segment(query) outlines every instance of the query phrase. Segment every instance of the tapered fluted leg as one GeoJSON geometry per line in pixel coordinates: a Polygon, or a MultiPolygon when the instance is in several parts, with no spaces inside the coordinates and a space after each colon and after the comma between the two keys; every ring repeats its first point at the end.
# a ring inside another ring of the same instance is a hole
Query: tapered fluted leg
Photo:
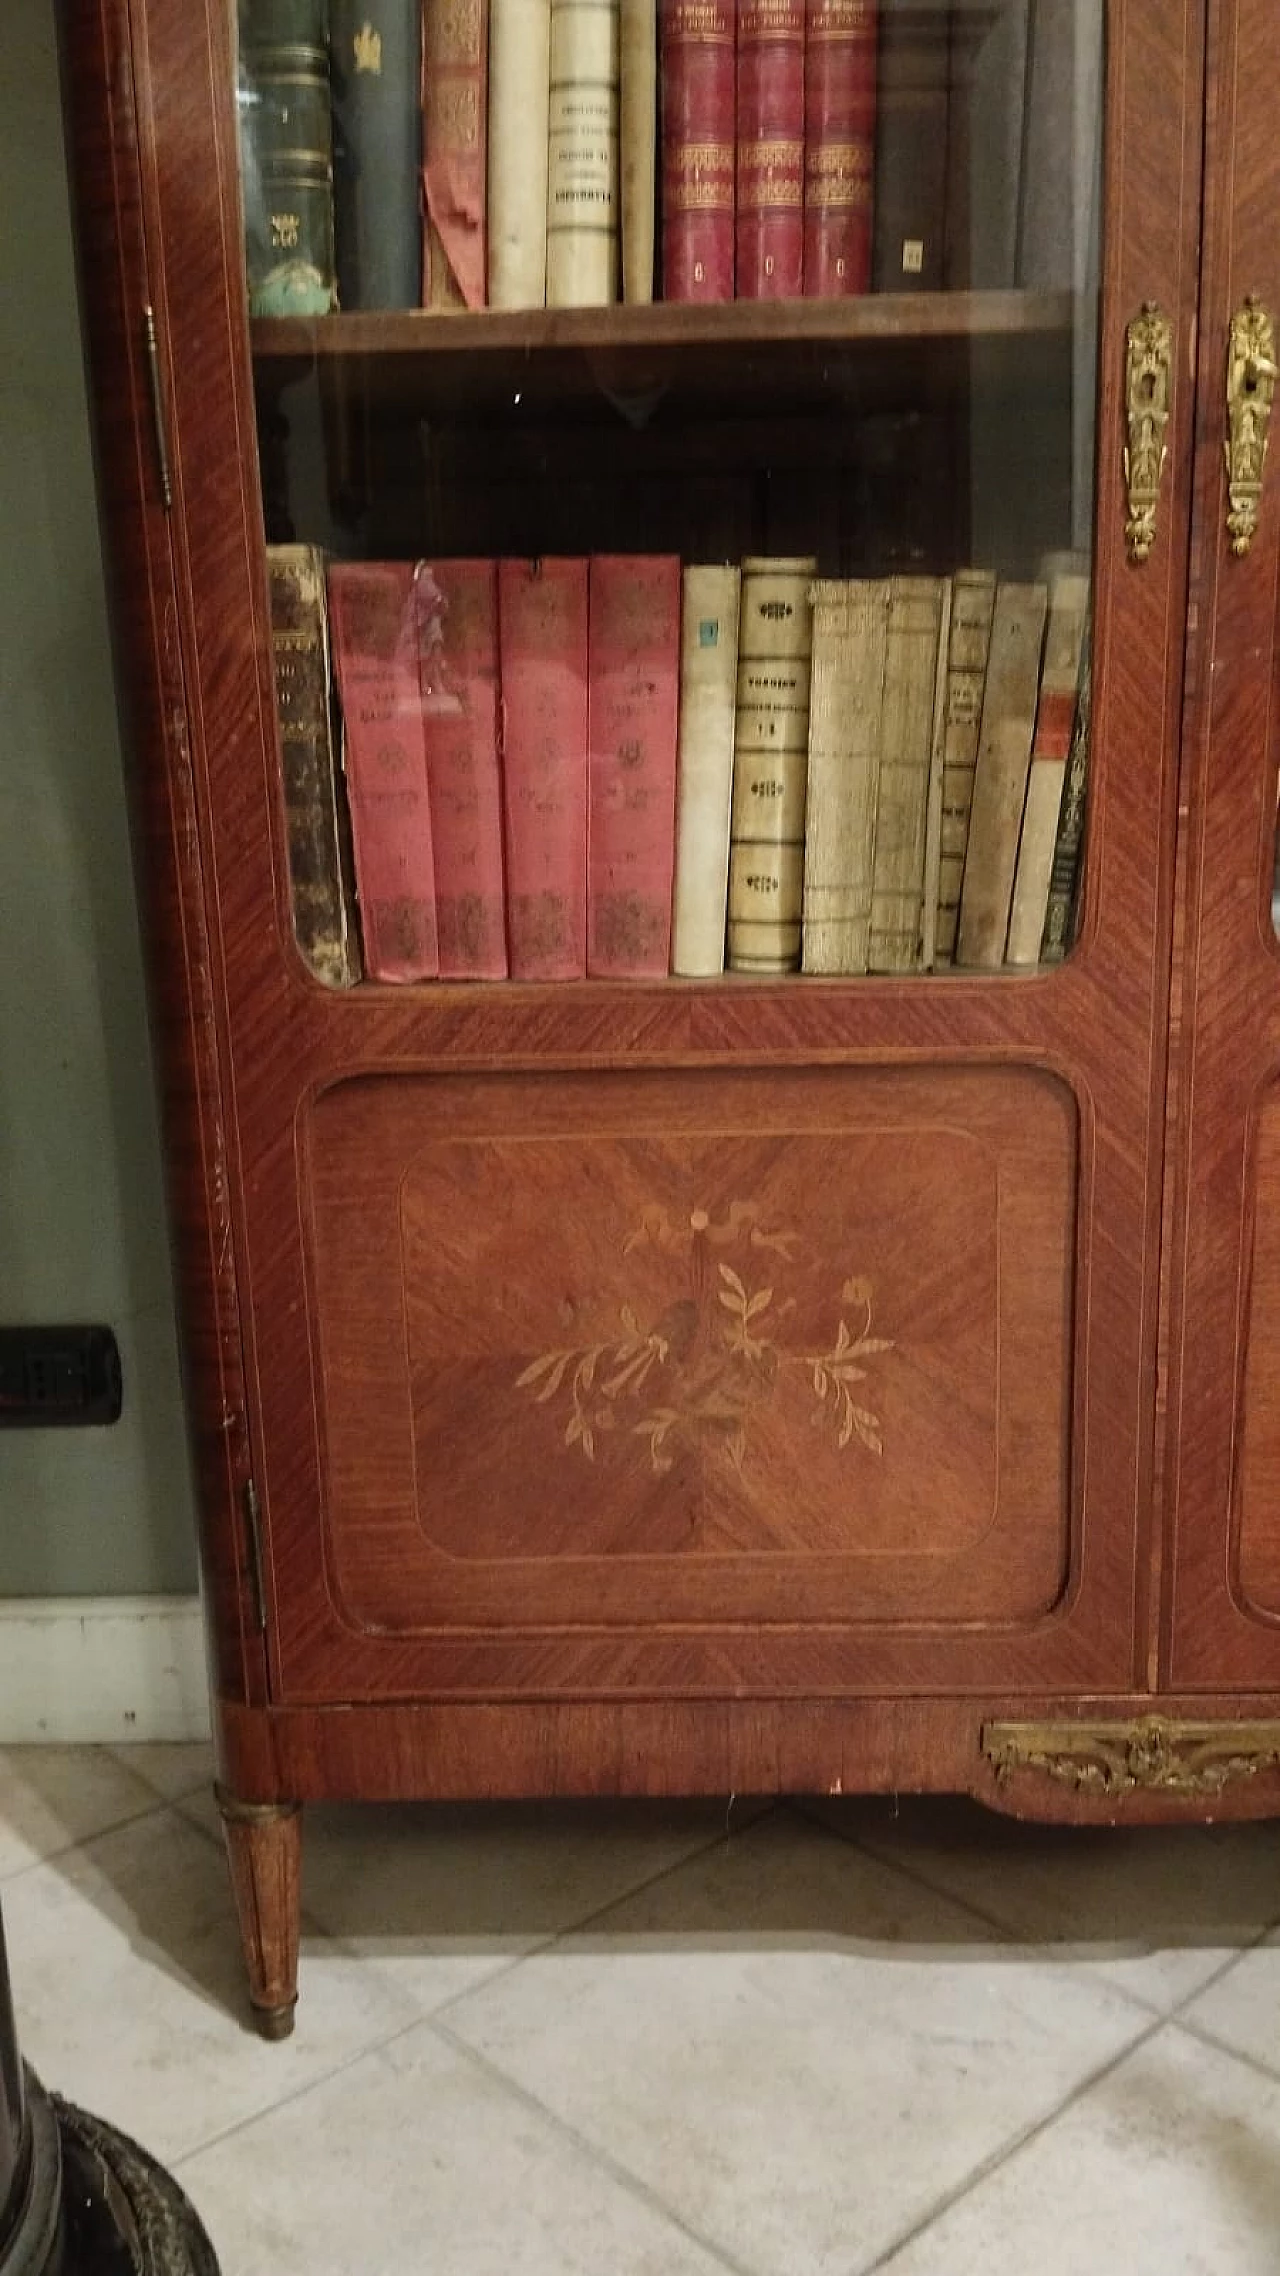
{"type": "Polygon", "coordinates": [[[269,2040],[286,2038],[294,2028],[300,1919],[301,1808],[296,1803],[264,1804],[242,1802],[219,1787],[218,1796],[253,2010],[260,2033],[269,2040]]]}

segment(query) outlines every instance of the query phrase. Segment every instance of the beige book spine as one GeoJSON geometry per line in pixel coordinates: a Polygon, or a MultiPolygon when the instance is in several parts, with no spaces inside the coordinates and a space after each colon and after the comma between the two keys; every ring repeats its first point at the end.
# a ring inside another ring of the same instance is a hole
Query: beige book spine
{"type": "Polygon", "coordinates": [[[753,859],[731,863],[727,940],[729,968],[784,971],[797,968],[800,957],[812,626],[811,586],[816,566],[814,559],[749,558],[743,563],[737,681],[731,838],[735,855],[744,847],[788,850],[795,858],[773,864],[773,885],[763,904],[744,915],[733,881],[759,869],[753,859]],[[771,956],[767,935],[768,907],[774,909],[774,942],[771,956]]]}
{"type": "Polygon", "coordinates": [[[1042,584],[1001,586],[995,608],[961,903],[956,961],[968,967],[998,968],[1004,960],[1019,835],[1031,758],[1047,607],[1047,590],[1042,584]]]}
{"type": "Polygon", "coordinates": [[[1069,572],[1052,581],[1034,745],[1018,855],[1006,958],[1011,965],[1027,967],[1039,964],[1067,762],[1074,727],[1081,661],[1090,597],[1090,578],[1069,572]]]}
{"type": "Polygon", "coordinates": [[[891,581],[885,659],[868,969],[875,972],[918,971],[921,951],[926,831],[941,593],[938,579],[897,577],[891,581]]]}
{"type": "Polygon", "coordinates": [[[934,699],[927,808],[920,966],[924,972],[934,971],[937,961],[937,932],[941,853],[942,811],[947,712],[948,662],[953,593],[952,579],[945,579],[941,582],[938,639],[935,657],[934,699]]]}
{"type": "Polygon", "coordinates": [[[803,846],[788,844],[761,845],[739,844],[732,848],[728,900],[728,929],[731,970],[773,975],[796,969],[800,964],[803,875],[803,846]]]}
{"type": "Polygon", "coordinates": [[[803,969],[814,974],[859,974],[867,971],[874,867],[876,799],[890,591],[889,581],[822,580],[813,587],[814,619],[803,906],[803,969]]]}
{"type": "Polygon", "coordinates": [[[628,304],[648,304],[654,299],[657,87],[657,0],[621,0],[621,210],[623,297],[628,304]]]}
{"type": "Polygon", "coordinates": [[[982,710],[996,592],[996,577],[984,571],[961,571],[953,581],[951,624],[947,661],[946,710],[936,948],[936,965],[948,966],[954,959],[962,884],[971,813],[974,772],[981,729],[982,710]]]}
{"type": "Polygon", "coordinates": [[[607,306],[618,299],[620,25],[619,0],[552,0],[547,192],[547,307],[607,306]]]}
{"type": "Polygon", "coordinates": [[[707,976],[722,973],[724,965],[735,732],[735,712],[741,575],[734,567],[690,566],[683,577],[675,877],[673,907],[672,970],[682,976],[707,976]]]}
{"type": "Polygon", "coordinates": [[[546,301],[548,135],[550,58],[550,0],[490,0],[488,163],[488,298],[490,307],[506,309],[542,308],[546,301]]]}

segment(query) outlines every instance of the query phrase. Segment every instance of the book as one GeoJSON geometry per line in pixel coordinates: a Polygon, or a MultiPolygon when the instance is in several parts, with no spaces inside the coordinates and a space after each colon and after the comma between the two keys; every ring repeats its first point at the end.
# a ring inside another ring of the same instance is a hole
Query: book
{"type": "Polygon", "coordinates": [[[589,720],[587,972],[602,977],[664,976],[670,965],[675,818],[681,603],[679,557],[595,555],[589,569],[589,720]]]}
{"type": "Polygon", "coordinates": [[[458,4],[443,7],[426,0],[422,16],[421,69],[423,248],[422,305],[430,310],[480,309],[486,304],[486,252],[488,77],[488,0],[458,0],[458,4]]]}
{"type": "Polygon", "coordinates": [[[741,576],[735,567],[689,566],[683,575],[676,834],[671,969],[680,976],[711,976],[724,970],[741,576]]]}
{"type": "Polygon", "coordinates": [[[1077,227],[1089,184],[1077,175],[1077,49],[1083,17],[1095,11],[1083,0],[1030,0],[1023,149],[1020,183],[1017,282],[1024,289],[1073,291],[1076,287],[1077,227]]]}
{"type": "Polygon", "coordinates": [[[819,580],[813,587],[812,679],[803,888],[803,969],[816,974],[862,974],[868,967],[875,854],[876,813],[891,584],[889,580],[819,580]]]}
{"type": "Polygon", "coordinates": [[[997,581],[989,572],[964,569],[953,578],[947,669],[935,961],[942,967],[954,960],[964,866],[969,834],[974,774],[982,721],[982,712],[997,581]]]}
{"type": "Polygon", "coordinates": [[[940,584],[940,603],[927,800],[920,953],[920,970],[931,973],[937,966],[938,903],[941,874],[943,794],[946,752],[950,638],[954,580],[945,577],[940,584]]]}
{"type": "Polygon", "coordinates": [[[863,294],[870,286],[877,79],[878,0],[807,0],[805,26],[804,296],[839,297],[863,294]]]}
{"type": "Polygon", "coordinates": [[[1087,795],[1092,699],[1091,630],[1086,622],[1072,739],[1067,761],[1050,879],[1040,961],[1052,965],[1063,960],[1074,936],[1087,795]]]}
{"type": "Polygon", "coordinates": [[[357,891],[367,972],[371,979],[403,983],[438,975],[433,848],[413,602],[413,564],[405,562],[334,563],[327,574],[334,671],[341,705],[357,891]]]}
{"type": "Polygon", "coordinates": [[[345,829],[345,795],[336,762],[331,716],[329,639],[323,556],[318,549],[304,545],[268,545],[267,556],[273,654],[294,930],[300,952],[316,977],[335,988],[354,984],[362,976],[345,829]]]}
{"type": "Polygon", "coordinates": [[[620,25],[620,197],[623,299],[629,304],[649,304],[654,298],[657,138],[657,0],[621,0],[620,25]]]}
{"type": "Polygon", "coordinates": [[[727,932],[729,970],[769,975],[789,972],[800,968],[804,859],[804,844],[793,842],[769,844],[746,841],[732,844],[730,856],[727,932]]]}
{"type": "Polygon", "coordinates": [[[737,57],[736,291],[738,299],[790,299],[803,293],[805,118],[805,0],[740,0],[737,57]]]}
{"type": "Polygon", "coordinates": [[[1019,844],[1006,956],[1010,964],[1029,967],[1039,962],[1067,763],[1073,737],[1082,651],[1091,590],[1088,576],[1066,575],[1056,578],[1049,587],[1049,608],[1033,747],[1019,844]]]}
{"type": "Polygon", "coordinates": [[[499,679],[497,563],[491,560],[454,560],[417,566],[414,589],[419,675],[431,819],[440,977],[494,979],[507,976],[499,739],[499,679]]]}
{"type": "Polygon", "coordinates": [[[619,241],[619,182],[620,24],[619,0],[552,0],[547,199],[547,307],[605,306],[618,299],[619,241]]]}
{"type": "Polygon", "coordinates": [[[570,979],[586,974],[588,760],[588,562],[580,557],[535,561],[504,560],[499,563],[499,640],[502,701],[502,750],[509,962],[513,978],[570,979]]]}
{"type": "Polygon", "coordinates": [[[734,299],[736,180],[736,50],[737,0],[660,0],[662,179],[662,261],[664,298],[671,301],[722,302],[734,299]]]}
{"type": "Polygon", "coordinates": [[[252,316],[313,315],[329,313],[337,299],[334,239],[332,119],[328,53],[329,29],[328,0],[238,0],[238,114],[249,311],[252,316]]]}
{"type": "Polygon", "coordinates": [[[727,949],[730,969],[782,973],[800,964],[812,626],[811,584],[817,568],[813,558],[751,557],[743,562],[736,699],[727,949]]]}
{"type": "Polygon", "coordinates": [[[422,261],[420,205],[421,133],[418,0],[329,0],[331,15],[330,60],[334,138],[334,224],[339,307],[347,311],[415,308],[419,305],[422,261]]]}
{"type": "Polygon", "coordinates": [[[970,0],[953,14],[949,92],[947,213],[944,264],[946,287],[952,290],[1012,290],[1016,281],[1027,60],[1029,0],[970,0]]]}
{"type": "Polygon", "coordinates": [[[550,54],[550,0],[490,0],[489,101],[487,152],[487,277],[489,306],[502,309],[538,309],[546,304],[547,203],[550,54]]]}
{"type": "Polygon", "coordinates": [[[1048,596],[1044,584],[1001,584],[996,596],[961,899],[956,961],[963,966],[997,968],[1004,960],[1017,850],[1033,741],[1048,596]]]}
{"type": "Polygon", "coordinates": [[[880,10],[872,272],[876,292],[938,291],[943,286],[948,168],[948,95],[950,68],[950,11],[944,3],[920,6],[913,0],[881,0],[880,10]]]}
{"type": "Polygon", "coordinates": [[[942,591],[940,579],[897,576],[890,581],[882,703],[868,969],[876,973],[918,970],[921,956],[926,833],[942,591]]]}

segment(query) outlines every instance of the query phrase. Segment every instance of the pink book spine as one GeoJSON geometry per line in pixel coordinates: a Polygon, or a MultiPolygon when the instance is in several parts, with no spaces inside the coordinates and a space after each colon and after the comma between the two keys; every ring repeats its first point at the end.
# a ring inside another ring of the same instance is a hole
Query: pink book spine
{"type": "Polygon", "coordinates": [[[436,977],[439,970],[432,837],[419,680],[411,563],[334,564],[328,578],[332,649],[343,719],[344,752],[358,898],[367,973],[372,980],[407,982],[436,977]]]}
{"type": "Polygon", "coordinates": [[[414,585],[419,670],[433,844],[440,976],[459,979],[503,978],[507,975],[502,844],[502,809],[499,755],[497,562],[489,560],[418,564],[414,585]]]}
{"type": "Polygon", "coordinates": [[[499,616],[502,701],[502,746],[510,971],[514,978],[571,979],[585,975],[588,712],[588,563],[584,558],[499,563],[499,616]]]}
{"type": "Polygon", "coordinates": [[[669,971],[674,854],[681,594],[680,562],[676,557],[594,556],[590,565],[590,726],[587,971],[602,977],[662,976],[669,971]]]}

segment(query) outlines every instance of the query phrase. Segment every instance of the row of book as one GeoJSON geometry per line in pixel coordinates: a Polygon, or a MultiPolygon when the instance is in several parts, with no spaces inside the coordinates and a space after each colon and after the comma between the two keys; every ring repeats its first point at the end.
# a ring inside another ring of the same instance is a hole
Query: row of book
{"type": "Polygon", "coordinates": [[[1078,158],[1074,120],[1084,38],[1075,0],[817,0],[239,0],[241,133],[251,312],[265,315],[387,308],[530,308],[677,301],[838,297],[867,291],[1072,283],[1078,158]]]}
{"type": "Polygon", "coordinates": [[[723,972],[897,973],[1057,960],[1070,943],[1081,844],[1089,721],[1088,580],[1073,563],[1047,563],[1044,582],[1005,584],[978,570],[947,578],[819,579],[809,558],[683,567],[671,556],[327,564],[315,547],[267,549],[295,931],[311,969],[331,986],[371,980],[706,976],[723,972]]]}

